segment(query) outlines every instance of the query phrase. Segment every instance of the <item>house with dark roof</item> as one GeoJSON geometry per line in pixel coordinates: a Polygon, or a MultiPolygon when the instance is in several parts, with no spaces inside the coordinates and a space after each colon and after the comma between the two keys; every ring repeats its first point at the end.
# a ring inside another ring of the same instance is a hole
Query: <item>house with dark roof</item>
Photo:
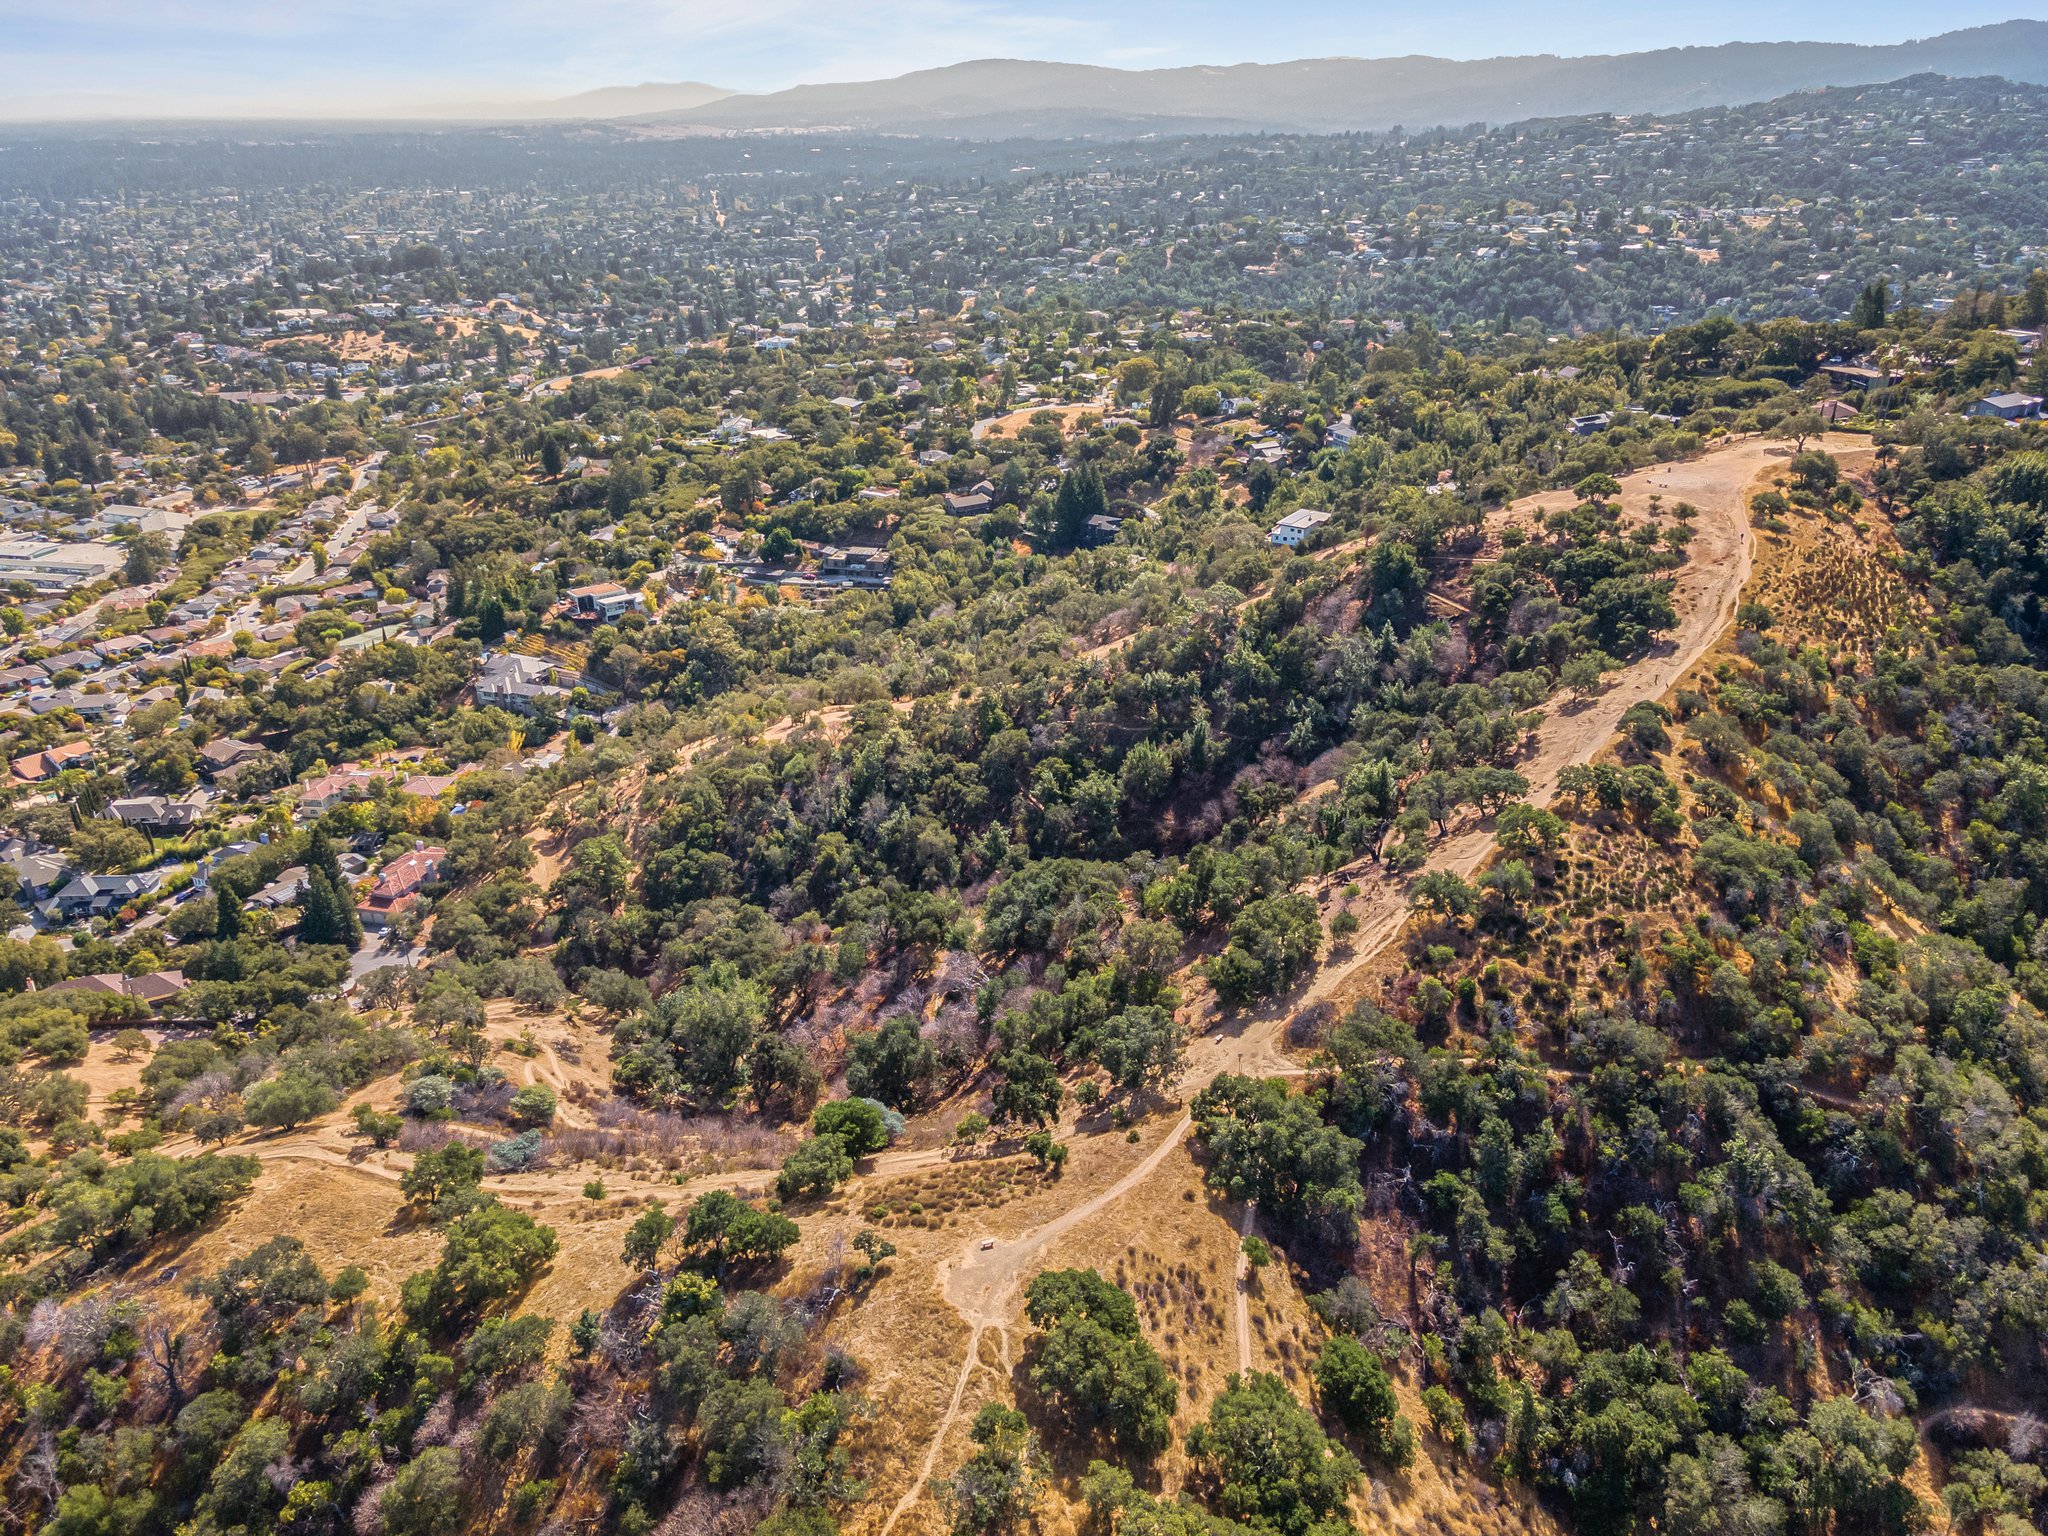
{"type": "Polygon", "coordinates": [[[1082,542],[1091,547],[1113,542],[1121,530],[1123,519],[1107,514],[1093,514],[1085,521],[1081,535],[1082,542]]]}
{"type": "Polygon", "coordinates": [[[200,748],[197,755],[201,772],[210,778],[218,778],[223,773],[261,755],[264,749],[255,743],[231,738],[220,738],[200,748]]]}
{"type": "Polygon", "coordinates": [[[283,869],[276,878],[247,898],[243,904],[246,909],[259,910],[271,910],[296,904],[309,885],[308,871],[302,864],[283,869]]]}
{"type": "Polygon", "coordinates": [[[824,546],[819,551],[819,573],[820,579],[846,585],[872,587],[887,587],[891,581],[892,558],[887,550],[870,547],[841,548],[836,546],[824,546]]]}
{"type": "Polygon", "coordinates": [[[948,512],[957,516],[971,516],[988,512],[994,507],[995,486],[985,478],[963,492],[942,494],[942,502],[948,512]]]}
{"type": "Polygon", "coordinates": [[[171,969],[131,977],[116,973],[100,973],[72,978],[54,984],[47,990],[53,993],[68,992],[127,998],[142,1002],[154,1013],[161,1013],[167,1003],[183,991],[187,983],[181,970],[171,969]]]}
{"type": "Polygon", "coordinates": [[[105,915],[144,895],[154,893],[163,879],[159,872],[147,871],[138,874],[82,875],[74,878],[39,908],[47,920],[68,921],[84,917],[105,915]]]}
{"type": "Polygon", "coordinates": [[[67,709],[90,721],[119,724],[126,720],[131,702],[124,692],[88,692],[75,688],[50,690],[31,690],[26,701],[32,714],[39,716],[61,709],[67,709]]]}
{"type": "Polygon", "coordinates": [[[2012,421],[2037,420],[2042,415],[2043,397],[2015,392],[2006,392],[1985,397],[1973,403],[1966,411],[1967,416],[2012,421]]]}
{"type": "Polygon", "coordinates": [[[167,830],[182,831],[197,826],[204,820],[211,803],[208,792],[196,791],[179,798],[158,795],[121,797],[108,802],[108,814],[128,825],[167,830]]]}
{"type": "Polygon", "coordinates": [[[25,854],[12,860],[10,867],[15,874],[20,892],[32,901],[41,902],[74,877],[75,871],[62,857],[54,853],[25,854]]]}

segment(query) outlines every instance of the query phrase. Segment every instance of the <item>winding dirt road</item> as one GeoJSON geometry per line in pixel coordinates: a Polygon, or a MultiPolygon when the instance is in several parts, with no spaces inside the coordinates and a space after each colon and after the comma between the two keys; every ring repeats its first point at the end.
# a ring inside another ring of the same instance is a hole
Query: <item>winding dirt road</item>
{"type": "Polygon", "coordinates": [[[984,1247],[989,1239],[976,1239],[959,1258],[940,1266],[939,1283],[942,1294],[971,1327],[965,1355],[948,1410],[929,1445],[918,1474],[881,1528],[883,1536],[913,1507],[925,1488],[950,1428],[957,1421],[967,1385],[979,1366],[982,1335],[992,1330],[1005,1337],[1025,1275],[1038,1271],[1037,1258],[1051,1243],[1114,1204],[1145,1181],[1181,1145],[1192,1125],[1184,1115],[1158,1147],[1118,1182],[1021,1238],[984,1247]]]}
{"type": "MultiPolygon", "coordinates": [[[[1672,593],[1679,623],[1656,650],[1628,668],[1606,692],[1577,710],[1549,712],[1537,732],[1535,749],[1521,766],[1533,804],[1548,805],[1566,768],[1589,762],[1611,741],[1627,708],[1666,695],[1707,653],[1731,624],[1753,561],[1748,502],[1753,483],[1788,456],[1784,445],[1746,438],[1682,463],[1655,466],[1621,478],[1623,512],[1641,511],[1654,495],[1670,507],[1683,500],[1698,508],[1693,537],[1672,593]]],[[[1119,1182],[1023,1236],[984,1247],[981,1237],[939,1270],[939,1291],[970,1328],[964,1361],[946,1412],[934,1431],[917,1475],[879,1530],[887,1536],[924,1494],[947,1439],[961,1419],[985,1334],[995,1330],[1005,1341],[1022,1286],[1052,1244],[1141,1185],[1186,1140],[1192,1120],[1184,1113],[1157,1148],[1119,1182]]],[[[1281,1003],[1234,1021],[1206,1020],[1189,1049],[1186,1085],[1192,1094],[1226,1071],[1269,1076],[1301,1073],[1283,1050],[1286,1021],[1309,1004],[1343,1001],[1349,983],[1401,932],[1407,922],[1409,877],[1375,882],[1356,911],[1362,924],[1348,961],[1326,967],[1306,988],[1281,1003]]],[[[1423,869],[1474,875],[1491,854],[1495,839],[1489,823],[1462,830],[1437,845],[1423,869]]],[[[1239,1368],[1248,1368],[1251,1356],[1244,1256],[1240,1253],[1235,1303],[1239,1368]]],[[[1572,493],[1558,490],[1518,502],[1511,513],[1543,512],[1572,505],[1572,493]]],[[[1816,445],[1837,453],[1867,448],[1866,440],[1835,434],[1816,445]]]]}

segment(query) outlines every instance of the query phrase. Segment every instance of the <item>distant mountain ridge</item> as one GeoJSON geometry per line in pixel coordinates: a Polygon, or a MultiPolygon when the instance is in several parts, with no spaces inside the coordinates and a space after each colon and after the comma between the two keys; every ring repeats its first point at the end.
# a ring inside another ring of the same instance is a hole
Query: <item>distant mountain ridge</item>
{"type": "Polygon", "coordinates": [[[1997,76],[2025,83],[2048,84],[2048,21],[2014,20],[1891,45],[1795,42],[1730,44],[1589,57],[1528,56],[1461,61],[1422,56],[1381,59],[1323,58],[1284,63],[1142,70],[1011,60],[973,61],[878,81],[800,86],[769,94],[729,94],[678,109],[610,108],[615,92],[588,93],[589,109],[549,116],[604,117],[691,131],[880,133],[971,138],[1125,135],[1136,132],[1377,131],[1603,113],[1671,112],[1760,101],[1815,88],[1879,83],[1914,75],[1997,76]]]}
{"type": "Polygon", "coordinates": [[[539,104],[548,116],[568,119],[620,117],[693,110],[733,96],[733,91],[695,81],[665,83],[651,82],[630,86],[597,89],[539,104]]]}
{"type": "Polygon", "coordinates": [[[411,118],[480,121],[540,122],[621,119],[694,110],[732,96],[734,91],[696,81],[676,82],[648,82],[635,85],[600,88],[564,97],[534,100],[470,101],[440,101],[414,104],[394,115],[411,118]]]}

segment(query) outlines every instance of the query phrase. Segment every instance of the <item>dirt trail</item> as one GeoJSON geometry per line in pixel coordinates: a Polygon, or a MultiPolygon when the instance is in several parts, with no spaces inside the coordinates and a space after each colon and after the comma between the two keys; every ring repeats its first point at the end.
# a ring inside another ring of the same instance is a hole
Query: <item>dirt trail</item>
{"type": "Polygon", "coordinates": [[[1038,1255],[1053,1242],[1117,1202],[1143,1182],[1179,1147],[1191,1129],[1191,1118],[1184,1114],[1156,1149],[1126,1176],[1085,1202],[1066,1211],[1022,1239],[985,1246],[993,1240],[976,1238],[959,1258],[941,1266],[938,1278],[942,1295],[971,1326],[965,1357],[948,1409],[935,1430],[917,1476],[882,1526],[880,1536],[886,1536],[922,1495],[948,1435],[959,1418],[967,1385],[979,1365],[982,1336],[993,1329],[1007,1341],[1004,1331],[1027,1273],[1036,1273],[1038,1255]]]}
{"type": "Polygon", "coordinates": [[[1252,1234],[1256,1216],[1256,1202],[1247,1202],[1239,1226],[1240,1248],[1236,1258],[1234,1308],[1239,1373],[1248,1375],[1252,1366],[1252,1356],[1249,1311],[1249,1286],[1252,1271],[1249,1258],[1242,1245],[1252,1234]]]}
{"type": "Polygon", "coordinates": [[[976,1328],[1001,1326],[1010,1319],[1013,1300],[1028,1270],[1033,1270],[1037,1257],[1048,1245],[1112,1205],[1143,1182],[1178,1148],[1192,1128],[1191,1116],[1183,1115],[1156,1149],[1123,1178],[1080,1205],[1071,1208],[1023,1238],[982,1248],[983,1239],[975,1239],[960,1257],[940,1268],[940,1287],[948,1302],[976,1328]]]}
{"type": "MultiPolygon", "coordinates": [[[[1607,692],[1579,709],[1546,715],[1531,757],[1521,765],[1534,804],[1549,804],[1565,768],[1588,762],[1614,737],[1623,713],[1636,703],[1665,696],[1727,631],[1751,571],[1752,551],[1747,495],[1758,478],[1786,458],[1785,447],[1753,438],[1718,448],[1693,461],[1647,468],[1622,478],[1624,512],[1640,512],[1654,495],[1670,506],[1684,500],[1699,508],[1687,561],[1676,577],[1673,598],[1679,624],[1656,651],[1628,668],[1607,692]]],[[[1116,1184],[1020,1238],[984,1248],[980,1239],[938,1273],[940,1293],[970,1326],[966,1357],[946,1413],[935,1430],[918,1475],[880,1529],[883,1536],[916,1504],[961,1413],[985,1332],[1007,1326],[1023,1282],[1049,1246],[1142,1184],[1186,1140],[1192,1120],[1184,1114],[1156,1149],[1116,1184]]],[[[1224,1072],[1299,1075],[1284,1051],[1284,1023],[1305,1006],[1340,999],[1348,984],[1406,925],[1408,879],[1380,882],[1357,912],[1363,921],[1348,962],[1328,967],[1302,992],[1241,1022],[1208,1022],[1188,1052],[1187,1088],[1195,1092],[1224,1072]]],[[[1495,846],[1492,829],[1482,824],[1439,843],[1424,868],[1472,875],[1495,846]]],[[[1240,1252],[1235,1302],[1239,1367],[1250,1369],[1247,1259],[1240,1252]]],[[[1571,505],[1571,492],[1549,492],[1516,504],[1513,515],[1571,505]]],[[[1864,447],[1864,440],[1836,434],[1818,444],[1834,453],[1864,447]]],[[[1248,1234],[1255,1213],[1246,1209],[1243,1230],[1248,1234]]]]}
{"type": "MultiPolygon", "coordinates": [[[[1675,581],[1678,627],[1658,651],[1629,668],[1606,694],[1579,710],[1546,716],[1530,759],[1522,765],[1535,804],[1553,798],[1563,769],[1589,760],[1610,741],[1625,710],[1638,701],[1662,697],[1692,669],[1727,629],[1751,567],[1746,493],[1761,473],[1784,462],[1784,448],[1750,440],[1730,445],[1691,462],[1643,471],[1623,479],[1623,507],[1639,512],[1652,494],[1699,507],[1689,559],[1675,581]]],[[[1006,1376],[1010,1333],[1023,1286],[1057,1243],[1128,1196],[1178,1151],[1193,1129],[1183,1112],[1157,1145],[1122,1178],[1028,1233],[985,1249],[979,1236],[937,1272],[938,1289],[967,1327],[966,1351],[945,1413],[933,1432],[916,1476],[879,1529],[885,1536],[918,1505],[973,1395],[969,1389],[978,1371],[1000,1369],[982,1355],[991,1333],[1006,1376]]],[[[1223,1072],[1299,1076],[1303,1069],[1286,1054],[1286,1021],[1309,1004],[1340,1001],[1377,953],[1399,936],[1407,920],[1407,881],[1379,881],[1354,908],[1364,923],[1348,956],[1322,971],[1300,994],[1253,1014],[1201,1020],[1189,1049],[1185,1088],[1191,1095],[1223,1072]]],[[[321,1165],[394,1187],[408,1158],[371,1151],[333,1122],[289,1137],[242,1137],[226,1149],[265,1161],[321,1165]]],[[[656,1174],[607,1173],[618,1194],[686,1202],[709,1189],[761,1189],[773,1172],[746,1169],[700,1175],[679,1183],[656,1174]]],[[[558,1170],[490,1176],[488,1188],[527,1209],[585,1204],[578,1173],[558,1170]]],[[[1489,827],[1462,828],[1434,849],[1426,867],[1474,874],[1494,848],[1489,827]]],[[[886,1152],[861,1166],[862,1179],[896,1177],[956,1161],[950,1148],[886,1152]]],[[[854,709],[839,704],[784,717],[759,728],[763,739],[782,740],[810,723],[829,736],[845,731],[854,709]]],[[[577,1073],[548,1040],[520,1066],[524,1080],[546,1082],[565,1095],[577,1073]]],[[[1248,1262],[1239,1252],[1234,1306],[1237,1368],[1252,1366],[1248,1262]]],[[[1511,516],[1569,503],[1569,493],[1548,493],[1518,503],[1511,516]]],[[[1861,441],[1833,437],[1821,445],[1839,453],[1861,441]]],[[[1242,1212],[1240,1234],[1252,1232],[1256,1211],[1242,1212]]],[[[492,1022],[508,1031],[526,1020],[507,1017],[492,1022]]]]}
{"type": "MultiPolygon", "coordinates": [[[[400,1183],[410,1162],[391,1163],[359,1141],[349,1139],[339,1127],[329,1127],[336,1139],[331,1142],[301,1133],[286,1139],[240,1138],[219,1149],[228,1154],[254,1157],[262,1162],[305,1162],[335,1168],[394,1186],[400,1183]]],[[[685,1180],[613,1170],[603,1176],[614,1196],[631,1195],[686,1202],[715,1189],[758,1193],[774,1183],[773,1169],[747,1168],[698,1175],[685,1180]]],[[[574,1169],[486,1175],[486,1188],[507,1201],[529,1208],[584,1205],[588,1201],[581,1188],[586,1172],[574,1169]]],[[[861,1177],[885,1180],[959,1160],[949,1147],[885,1153],[862,1165],[861,1177]]],[[[197,1144],[172,1143],[171,1152],[197,1152],[197,1144]]]]}
{"type": "MultiPolygon", "coordinates": [[[[1659,700],[1683,680],[1729,628],[1751,572],[1752,552],[1748,507],[1749,492],[1759,477],[1783,465],[1787,450],[1782,444],[1748,438],[1684,463],[1654,466],[1622,478],[1624,513],[1640,512],[1655,495],[1669,508],[1682,500],[1699,508],[1687,561],[1677,575],[1672,596],[1679,622],[1655,651],[1625,670],[1607,691],[1577,708],[1549,710],[1537,732],[1535,751],[1517,767],[1529,782],[1528,802],[1548,806],[1566,769],[1590,762],[1615,736],[1622,715],[1636,703],[1659,700]]],[[[1351,908],[1361,921],[1348,962],[1325,967],[1285,1009],[1255,1021],[1227,1045],[1224,1055],[1270,1061],[1281,1017],[1322,1001],[1340,1005],[1357,1000],[1352,982],[1407,923],[1409,886],[1424,871],[1450,871],[1469,878],[1485,864],[1495,846],[1491,825],[1483,822],[1456,833],[1436,846],[1424,867],[1411,876],[1369,878],[1364,900],[1351,908]]],[[[1510,516],[1553,510],[1572,504],[1571,492],[1546,492],[1515,504],[1510,516]]],[[[1838,454],[1865,448],[1865,440],[1833,433],[1818,445],[1838,454]]],[[[1331,884],[1340,884],[1362,870],[1336,871],[1331,884]]]]}

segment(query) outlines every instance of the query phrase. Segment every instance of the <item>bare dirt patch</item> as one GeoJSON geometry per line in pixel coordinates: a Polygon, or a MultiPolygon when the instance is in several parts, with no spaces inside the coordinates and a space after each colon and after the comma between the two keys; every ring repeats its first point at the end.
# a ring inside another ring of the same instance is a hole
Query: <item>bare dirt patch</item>
{"type": "Polygon", "coordinates": [[[1037,415],[1049,413],[1059,418],[1063,432],[1073,434],[1083,416],[1101,416],[1107,408],[1099,402],[1067,405],[1039,405],[1017,410],[975,423],[972,429],[973,440],[1016,438],[1037,415]]]}

